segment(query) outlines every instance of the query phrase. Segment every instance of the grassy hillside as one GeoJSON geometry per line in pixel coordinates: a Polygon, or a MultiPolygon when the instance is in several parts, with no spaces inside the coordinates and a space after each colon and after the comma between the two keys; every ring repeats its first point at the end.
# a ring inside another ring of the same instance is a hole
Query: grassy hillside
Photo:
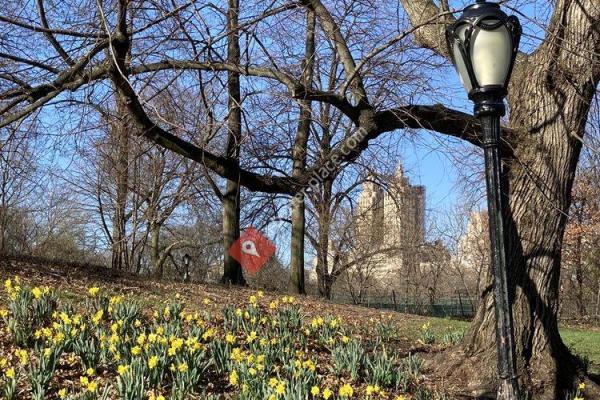
{"type": "MultiPolygon", "coordinates": [[[[0,278],[5,286],[0,297],[0,392],[4,398],[127,399],[218,399],[222,398],[257,399],[440,399],[460,388],[459,382],[433,382],[427,378],[426,358],[430,353],[441,351],[459,341],[468,326],[467,322],[423,317],[328,303],[315,298],[299,298],[243,289],[187,284],[161,283],[120,274],[97,267],[92,270],[71,265],[55,266],[0,262],[0,278]]],[[[561,331],[566,342],[577,352],[587,357],[594,367],[600,362],[600,333],[565,328],[561,331]]]]}

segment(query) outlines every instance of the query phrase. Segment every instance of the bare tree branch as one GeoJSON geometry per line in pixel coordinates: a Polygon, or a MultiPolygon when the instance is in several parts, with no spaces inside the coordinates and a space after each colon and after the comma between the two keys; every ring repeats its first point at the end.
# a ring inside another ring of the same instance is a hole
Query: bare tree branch
{"type": "Polygon", "coordinates": [[[446,13],[437,6],[433,0],[401,0],[402,4],[410,19],[413,26],[419,27],[415,33],[415,38],[422,46],[432,50],[444,58],[449,59],[449,56],[445,39],[445,29],[446,25],[454,21],[454,19],[451,14],[446,13]]]}
{"type": "Polygon", "coordinates": [[[361,75],[355,73],[356,69],[356,64],[348,45],[342,34],[339,26],[334,20],[330,13],[320,0],[302,0],[303,4],[312,8],[319,19],[324,30],[330,41],[332,41],[339,55],[347,77],[349,77],[349,85],[352,89],[353,93],[358,97],[359,102],[363,102],[368,103],[368,98],[364,86],[361,75]]]}
{"type": "Polygon", "coordinates": [[[60,56],[64,59],[67,64],[71,66],[75,63],[71,57],[67,53],[61,45],[50,31],[50,27],[47,20],[43,2],[43,0],[36,0],[37,5],[41,24],[46,30],[44,33],[44,35],[60,56]]]}

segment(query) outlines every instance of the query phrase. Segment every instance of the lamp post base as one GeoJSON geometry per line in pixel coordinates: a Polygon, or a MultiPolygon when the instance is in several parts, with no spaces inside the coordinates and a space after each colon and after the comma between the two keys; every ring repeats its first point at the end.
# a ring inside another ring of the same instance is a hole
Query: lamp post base
{"type": "Polygon", "coordinates": [[[518,380],[515,376],[515,378],[503,379],[500,380],[497,392],[497,400],[520,400],[520,394],[518,380]]]}
{"type": "Polygon", "coordinates": [[[512,311],[512,304],[509,296],[504,238],[504,231],[502,211],[502,198],[500,174],[501,168],[498,148],[500,135],[500,113],[486,112],[479,116],[483,131],[483,141],[488,208],[490,242],[491,250],[491,267],[494,280],[493,290],[496,322],[496,338],[498,369],[500,380],[497,395],[497,400],[519,400],[519,389],[516,364],[512,311]]]}

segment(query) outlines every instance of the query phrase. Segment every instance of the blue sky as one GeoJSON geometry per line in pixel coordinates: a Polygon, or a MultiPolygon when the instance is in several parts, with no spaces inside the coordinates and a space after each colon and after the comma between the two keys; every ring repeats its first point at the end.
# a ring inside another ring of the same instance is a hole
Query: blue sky
{"type": "MultiPolygon", "coordinates": [[[[430,220],[448,212],[464,201],[461,184],[465,177],[461,174],[465,167],[461,160],[456,159],[457,154],[460,156],[468,146],[446,137],[423,131],[406,138],[401,132],[394,132],[383,140],[400,141],[401,161],[412,182],[426,187],[427,216],[430,220]]],[[[432,71],[431,80],[432,86],[441,88],[427,98],[417,99],[420,104],[433,104],[438,102],[466,112],[471,112],[472,106],[460,84],[454,71],[450,68],[446,68],[442,71],[436,70],[432,71]]],[[[531,21],[526,18],[520,17],[526,34],[523,43],[522,50],[529,52],[540,42],[536,38],[543,36],[543,31],[531,21]]],[[[544,20],[544,16],[535,8],[535,4],[520,4],[521,0],[510,1],[510,4],[519,7],[519,11],[531,17],[544,20]]],[[[59,155],[62,151],[55,148],[56,152],[47,154],[47,157],[57,157],[59,167],[67,168],[66,164],[70,159],[62,159],[59,155]]],[[[452,2],[452,6],[459,7],[468,3],[464,2],[452,2]]],[[[481,162],[480,154],[475,156],[469,161],[481,162]]],[[[48,117],[53,122],[57,116],[60,120],[59,113],[48,117]]],[[[390,164],[395,161],[389,160],[390,164]]]]}

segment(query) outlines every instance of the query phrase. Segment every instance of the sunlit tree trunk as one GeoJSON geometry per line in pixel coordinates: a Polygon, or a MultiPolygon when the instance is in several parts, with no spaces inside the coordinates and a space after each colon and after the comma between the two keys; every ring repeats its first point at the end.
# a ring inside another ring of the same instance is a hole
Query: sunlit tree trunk
{"type": "Polygon", "coordinates": [[[319,295],[327,299],[332,299],[332,288],[335,278],[331,274],[329,262],[330,233],[331,223],[331,209],[332,187],[333,183],[332,180],[326,180],[322,186],[322,192],[320,195],[319,201],[315,204],[319,227],[317,242],[317,263],[316,267],[318,291],[319,295]]]}
{"type": "MultiPolygon", "coordinates": [[[[115,151],[114,155],[115,159],[114,176],[116,188],[116,193],[112,223],[112,268],[119,269],[127,269],[128,253],[127,255],[126,219],[128,192],[129,166],[129,132],[132,126],[127,106],[128,98],[121,92],[116,90],[116,112],[118,120],[112,125],[111,133],[115,151]]],[[[128,77],[126,66],[130,52],[131,44],[129,40],[113,42],[112,51],[115,61],[112,65],[111,72],[115,80],[126,81],[128,77]]],[[[127,1],[122,0],[123,6],[117,18],[117,30],[123,32],[127,31],[127,1]]]]}
{"type": "MultiPolygon", "coordinates": [[[[291,251],[291,260],[289,290],[299,294],[305,294],[304,244],[305,238],[305,199],[304,193],[300,192],[292,198],[291,251]]],[[[310,100],[300,100],[300,116],[296,139],[293,148],[293,176],[298,179],[305,173],[307,145],[310,132],[312,113],[310,100]]],[[[314,66],[315,38],[315,30],[316,20],[314,12],[307,10],[307,25],[305,57],[302,67],[304,72],[303,80],[305,86],[310,87],[311,85],[314,66]]]]}
{"type": "MultiPolygon", "coordinates": [[[[224,269],[222,282],[237,285],[244,285],[245,281],[240,263],[228,253],[231,247],[240,236],[240,186],[238,180],[227,180],[226,188],[223,198],[223,235],[224,257],[224,269]]],[[[229,95],[228,106],[229,113],[228,120],[227,157],[239,166],[242,122],[240,77],[238,72],[228,72],[228,91],[229,95]]],[[[239,33],[238,29],[239,0],[229,0],[228,23],[228,61],[233,64],[239,64],[240,60],[239,33]]]]}

